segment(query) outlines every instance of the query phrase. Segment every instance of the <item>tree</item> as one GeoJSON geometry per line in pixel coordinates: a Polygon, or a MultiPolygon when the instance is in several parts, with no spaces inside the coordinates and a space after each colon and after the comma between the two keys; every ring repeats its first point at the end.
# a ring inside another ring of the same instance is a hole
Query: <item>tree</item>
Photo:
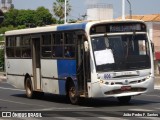
{"type": "Polygon", "coordinates": [[[0,49],[0,71],[4,71],[4,49],[0,49]]]}
{"type": "Polygon", "coordinates": [[[34,23],[36,22],[34,18],[36,14],[36,11],[34,10],[18,10],[17,20],[16,18],[17,25],[25,25],[29,23],[35,24],[34,23]]]}
{"type": "MultiPolygon", "coordinates": [[[[65,0],[55,0],[57,1],[53,3],[53,9],[54,15],[58,18],[58,22],[61,22],[63,19],[64,21],[64,18],[65,14],[64,16],[65,8],[65,0]]],[[[66,15],[68,16],[71,10],[71,5],[69,4],[69,0],[67,0],[67,4],[66,15]]]]}
{"type": "Polygon", "coordinates": [[[20,28],[22,28],[18,26],[23,26],[23,28],[25,24],[26,28],[28,25],[29,27],[34,26],[34,27],[37,26],[48,25],[54,23],[55,23],[55,19],[52,18],[52,14],[49,11],[49,10],[43,7],[39,7],[35,10],[22,10],[12,9],[5,13],[4,17],[4,21],[1,26],[2,27],[6,27],[12,25],[13,27],[20,28]]]}
{"type": "Polygon", "coordinates": [[[18,10],[16,9],[12,9],[10,10],[4,14],[4,23],[3,21],[2,26],[6,26],[5,27],[10,25],[17,26],[17,21],[16,21],[18,14],[18,10]]]}
{"type": "Polygon", "coordinates": [[[35,12],[35,21],[37,22],[35,22],[37,26],[48,25],[53,23],[52,15],[49,11],[49,10],[43,7],[38,7],[36,11],[35,12]]]}

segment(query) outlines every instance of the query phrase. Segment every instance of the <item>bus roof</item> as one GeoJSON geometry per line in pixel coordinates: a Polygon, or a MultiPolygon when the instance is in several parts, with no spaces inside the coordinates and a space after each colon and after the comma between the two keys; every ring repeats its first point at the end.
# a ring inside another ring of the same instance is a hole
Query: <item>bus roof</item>
{"type": "Polygon", "coordinates": [[[32,34],[37,33],[42,33],[56,31],[72,30],[79,30],[77,29],[85,30],[87,25],[91,26],[95,24],[102,23],[117,23],[132,22],[143,22],[140,20],[134,20],[128,19],[130,20],[110,20],[94,21],[90,21],[79,23],[72,23],[60,25],[54,25],[56,26],[50,25],[52,26],[47,26],[41,27],[31,28],[16,30],[9,31],[5,32],[5,36],[18,35],[32,34]]]}
{"type": "Polygon", "coordinates": [[[16,30],[9,31],[5,32],[6,37],[7,36],[14,35],[23,35],[27,34],[42,33],[56,31],[70,30],[81,29],[85,30],[85,29],[87,22],[83,22],[85,23],[74,23],[70,24],[58,25],[54,26],[50,25],[52,26],[47,26],[41,27],[31,28],[16,30]]]}

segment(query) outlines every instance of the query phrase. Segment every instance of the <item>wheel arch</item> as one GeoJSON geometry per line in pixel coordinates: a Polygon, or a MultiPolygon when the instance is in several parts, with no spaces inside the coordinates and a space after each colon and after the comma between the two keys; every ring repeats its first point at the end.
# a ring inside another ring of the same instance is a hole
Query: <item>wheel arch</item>
{"type": "Polygon", "coordinates": [[[74,85],[76,88],[77,90],[77,83],[76,85],[77,82],[73,80],[73,78],[72,77],[68,77],[66,80],[65,87],[66,96],[67,94],[69,89],[69,85],[71,84],[75,84],[74,85]]]}

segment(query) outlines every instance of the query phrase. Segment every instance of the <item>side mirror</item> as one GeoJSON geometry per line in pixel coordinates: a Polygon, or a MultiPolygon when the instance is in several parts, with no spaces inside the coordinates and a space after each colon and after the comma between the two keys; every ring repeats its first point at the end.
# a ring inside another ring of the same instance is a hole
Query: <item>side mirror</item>
{"type": "Polygon", "coordinates": [[[84,45],[85,52],[88,52],[89,48],[89,45],[87,40],[86,42],[85,40],[84,45]]]}

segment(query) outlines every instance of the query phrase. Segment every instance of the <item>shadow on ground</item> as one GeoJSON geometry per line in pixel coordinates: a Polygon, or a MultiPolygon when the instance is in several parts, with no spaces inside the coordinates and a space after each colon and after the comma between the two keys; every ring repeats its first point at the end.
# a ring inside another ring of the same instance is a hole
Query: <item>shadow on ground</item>
{"type": "MultiPolygon", "coordinates": [[[[123,104],[119,103],[117,99],[115,98],[107,98],[91,99],[83,98],[79,104],[78,104],[79,106],[92,107],[108,107],[106,106],[110,107],[125,106],[141,106],[149,104],[160,103],[160,101],[158,102],[153,100],[149,100],[143,99],[143,101],[141,97],[141,99],[137,97],[133,97],[130,102],[131,103],[125,104],[123,104]]],[[[44,94],[44,96],[38,96],[35,98],[33,99],[41,101],[50,102],[65,104],[70,104],[69,100],[66,97],[66,96],[55,95],[51,94],[44,94]]],[[[15,95],[11,95],[15,97],[25,98],[29,100],[33,100],[32,99],[28,99],[25,94],[13,94],[15,95]]]]}

